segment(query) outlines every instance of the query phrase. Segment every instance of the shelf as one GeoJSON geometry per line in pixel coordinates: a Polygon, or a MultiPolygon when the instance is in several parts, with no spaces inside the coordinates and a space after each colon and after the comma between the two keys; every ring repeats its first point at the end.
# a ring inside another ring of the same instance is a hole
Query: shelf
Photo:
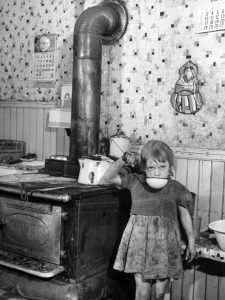
{"type": "MultiPolygon", "coordinates": [[[[202,232],[199,241],[196,241],[195,246],[196,246],[197,258],[205,258],[213,260],[220,262],[225,263],[225,251],[224,251],[221,249],[219,247],[215,238],[209,238],[209,234],[205,232],[202,232]]],[[[186,244],[183,242],[182,241],[181,246],[183,250],[186,248],[186,244]]]]}

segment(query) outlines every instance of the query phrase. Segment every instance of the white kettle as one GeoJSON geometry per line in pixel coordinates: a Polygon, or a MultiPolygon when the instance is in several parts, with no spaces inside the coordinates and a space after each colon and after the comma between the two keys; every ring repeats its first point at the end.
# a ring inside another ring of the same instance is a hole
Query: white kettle
{"type": "Polygon", "coordinates": [[[86,184],[91,185],[98,185],[103,176],[107,170],[111,165],[114,161],[104,156],[89,156],[91,157],[86,156],[88,157],[83,157],[78,159],[80,166],[80,170],[78,179],[78,183],[86,184]]]}
{"type": "Polygon", "coordinates": [[[131,147],[131,143],[129,137],[124,134],[120,129],[116,134],[110,138],[110,150],[109,155],[112,157],[118,158],[122,157],[125,152],[129,152],[131,147]]]}

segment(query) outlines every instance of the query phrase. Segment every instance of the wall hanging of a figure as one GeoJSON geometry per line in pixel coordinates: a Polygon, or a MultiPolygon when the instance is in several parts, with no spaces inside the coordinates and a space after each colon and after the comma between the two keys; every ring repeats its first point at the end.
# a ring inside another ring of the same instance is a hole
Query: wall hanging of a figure
{"type": "Polygon", "coordinates": [[[190,61],[181,66],[179,70],[179,78],[175,85],[175,89],[171,97],[171,104],[174,109],[178,112],[184,114],[194,114],[200,110],[203,104],[202,94],[199,91],[199,82],[197,77],[198,73],[198,67],[190,61]]]}

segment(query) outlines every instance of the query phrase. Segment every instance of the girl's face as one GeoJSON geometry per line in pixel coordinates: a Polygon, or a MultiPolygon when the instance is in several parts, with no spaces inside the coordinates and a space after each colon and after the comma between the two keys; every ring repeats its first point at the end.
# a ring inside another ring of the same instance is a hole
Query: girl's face
{"type": "Polygon", "coordinates": [[[146,163],[145,174],[146,172],[146,177],[166,178],[168,178],[169,174],[169,162],[167,161],[163,162],[157,161],[153,161],[152,159],[148,159],[146,163]]]}

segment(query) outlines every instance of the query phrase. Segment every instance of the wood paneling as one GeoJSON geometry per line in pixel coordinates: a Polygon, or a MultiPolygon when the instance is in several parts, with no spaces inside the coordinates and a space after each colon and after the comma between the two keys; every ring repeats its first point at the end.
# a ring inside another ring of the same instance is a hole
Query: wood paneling
{"type": "Polygon", "coordinates": [[[48,124],[49,109],[57,107],[54,103],[37,102],[24,102],[4,101],[0,101],[0,139],[24,140],[26,144],[26,153],[36,153],[39,160],[44,160],[54,154],[65,155],[69,155],[69,139],[64,129],[50,128],[48,124]]]}
{"type": "MultiPolygon", "coordinates": [[[[176,179],[187,186],[189,189],[197,195],[195,209],[195,214],[202,217],[201,227],[201,231],[207,230],[209,222],[223,218],[224,218],[224,173],[225,152],[199,149],[174,149],[177,160],[177,166],[176,179]]],[[[181,280],[177,280],[173,281],[170,293],[170,300],[207,300],[218,299],[222,300],[224,297],[225,275],[225,264],[203,259],[197,259],[195,263],[189,266],[185,266],[184,278],[181,280]]]]}

